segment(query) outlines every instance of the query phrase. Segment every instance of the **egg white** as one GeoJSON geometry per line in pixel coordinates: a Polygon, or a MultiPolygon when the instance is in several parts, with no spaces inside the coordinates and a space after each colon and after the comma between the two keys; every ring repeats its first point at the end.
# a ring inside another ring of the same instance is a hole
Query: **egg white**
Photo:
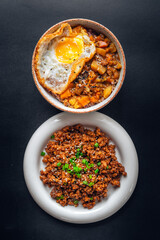
{"type": "Polygon", "coordinates": [[[81,54],[76,60],[71,63],[65,63],[59,62],[56,56],[55,50],[58,43],[62,38],[70,35],[70,32],[65,30],[62,35],[58,36],[50,41],[51,42],[45,42],[45,43],[41,45],[41,49],[39,56],[38,67],[37,67],[40,73],[41,79],[42,77],[45,81],[45,87],[47,87],[51,91],[55,93],[61,93],[66,87],[69,82],[69,77],[70,79],[71,74],[73,74],[73,66],[75,66],[76,62],[80,61],[81,59],[85,59],[85,62],[91,58],[94,54],[96,49],[94,44],[90,39],[88,35],[86,34],[81,33],[76,36],[76,38],[80,38],[83,42],[84,48],[83,46],[83,50],[81,54]]]}

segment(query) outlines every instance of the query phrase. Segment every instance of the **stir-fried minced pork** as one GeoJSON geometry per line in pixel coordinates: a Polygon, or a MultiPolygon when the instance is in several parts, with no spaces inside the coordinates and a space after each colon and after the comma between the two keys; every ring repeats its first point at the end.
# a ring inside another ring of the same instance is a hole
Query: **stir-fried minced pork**
{"type": "Polygon", "coordinates": [[[80,202],[84,207],[89,209],[93,208],[95,204],[105,197],[107,196],[107,187],[110,183],[116,187],[120,187],[120,179],[121,175],[126,176],[127,174],[122,164],[117,161],[117,157],[115,155],[115,145],[109,143],[110,139],[98,128],[93,131],[79,124],[72,126],[67,126],[53,134],[45,149],[46,153],[42,160],[46,165],[45,170],[41,170],[40,174],[40,178],[43,182],[45,184],[52,188],[50,195],[60,204],[63,206],[69,205],[73,205],[77,207],[80,202]]]}

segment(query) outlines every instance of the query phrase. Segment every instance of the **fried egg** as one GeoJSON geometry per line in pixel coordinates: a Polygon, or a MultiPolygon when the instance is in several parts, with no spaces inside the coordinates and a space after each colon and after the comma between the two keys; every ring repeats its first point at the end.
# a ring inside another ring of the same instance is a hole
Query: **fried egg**
{"type": "Polygon", "coordinates": [[[46,89],[50,92],[54,94],[60,94],[65,91],[70,83],[78,76],[82,69],[85,63],[90,60],[94,56],[96,49],[95,45],[90,39],[87,33],[86,29],[81,26],[76,27],[72,29],[68,23],[64,23],[56,32],[49,34],[45,35],[38,43],[35,52],[35,70],[37,78],[40,84],[46,89]]]}

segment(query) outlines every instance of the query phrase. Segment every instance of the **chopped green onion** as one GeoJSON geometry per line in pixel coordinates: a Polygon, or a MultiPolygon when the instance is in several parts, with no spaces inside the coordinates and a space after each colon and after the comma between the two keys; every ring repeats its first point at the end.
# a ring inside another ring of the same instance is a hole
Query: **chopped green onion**
{"type": "Polygon", "coordinates": [[[69,166],[69,164],[65,163],[66,164],[62,166],[62,170],[68,170],[69,166]]]}
{"type": "Polygon", "coordinates": [[[44,156],[45,154],[46,153],[42,151],[41,154],[41,156],[44,156]]]}
{"type": "Polygon", "coordinates": [[[80,148],[78,148],[77,151],[78,153],[80,150],[80,148]]]}
{"type": "Polygon", "coordinates": [[[79,169],[76,165],[74,168],[73,166],[73,171],[76,172],[78,172],[79,169]]]}
{"type": "Polygon", "coordinates": [[[88,185],[88,182],[87,181],[83,181],[83,184],[88,185]]]}
{"type": "Polygon", "coordinates": [[[83,153],[79,151],[77,151],[76,155],[75,153],[76,158],[80,158],[78,157],[83,156],[83,153]]]}
{"type": "Polygon", "coordinates": [[[79,159],[80,154],[78,151],[75,155],[77,159],[78,157],[79,159]]]}
{"type": "Polygon", "coordinates": [[[89,159],[89,156],[85,157],[89,159]]]}
{"type": "Polygon", "coordinates": [[[84,172],[87,172],[87,168],[84,168],[84,172]]]}
{"type": "Polygon", "coordinates": [[[109,169],[109,167],[108,165],[106,169],[109,169]]]}
{"type": "Polygon", "coordinates": [[[86,159],[83,159],[82,162],[84,164],[86,164],[86,161],[88,163],[86,159]]]}
{"type": "Polygon", "coordinates": [[[77,174],[77,177],[80,178],[81,178],[81,174],[77,174]]]}
{"type": "Polygon", "coordinates": [[[73,169],[74,172],[77,173],[81,172],[82,168],[77,166],[74,166],[73,169]]]}
{"type": "Polygon", "coordinates": [[[99,145],[100,144],[96,143],[95,142],[94,147],[98,148],[96,147],[99,147],[99,145]]]}
{"type": "Polygon", "coordinates": [[[92,175],[89,175],[89,178],[92,179],[92,175]]]}
{"type": "Polygon", "coordinates": [[[75,199],[74,204],[78,204],[78,200],[76,200],[75,199]]]}
{"type": "Polygon", "coordinates": [[[57,200],[62,199],[63,201],[64,197],[62,194],[60,197],[56,197],[57,200]]]}
{"type": "Polygon", "coordinates": [[[64,167],[65,165],[65,169],[68,169],[69,165],[70,164],[65,163],[64,167]]]}
{"type": "Polygon", "coordinates": [[[58,161],[57,166],[60,167],[62,163],[60,161],[59,163],[58,161]]]}
{"type": "Polygon", "coordinates": [[[64,197],[65,196],[61,195],[60,199],[64,199],[64,197]]]}
{"type": "Polygon", "coordinates": [[[96,168],[95,173],[98,173],[99,171],[99,169],[97,169],[96,168]]]}
{"type": "Polygon", "coordinates": [[[71,163],[75,163],[74,162],[76,158],[75,159],[74,157],[69,160],[71,163]]]}
{"type": "Polygon", "coordinates": [[[53,135],[52,134],[51,139],[54,139],[56,137],[53,135]]]}
{"type": "Polygon", "coordinates": [[[94,167],[94,164],[90,164],[90,167],[94,167]]]}
{"type": "Polygon", "coordinates": [[[63,164],[62,169],[63,170],[65,170],[65,166],[63,164]]]}
{"type": "Polygon", "coordinates": [[[94,184],[95,183],[91,182],[90,181],[89,186],[93,186],[94,184]]]}
{"type": "Polygon", "coordinates": [[[93,199],[93,197],[90,197],[91,202],[93,199]]]}
{"type": "Polygon", "coordinates": [[[97,165],[100,166],[101,164],[101,162],[98,162],[97,165]]]}

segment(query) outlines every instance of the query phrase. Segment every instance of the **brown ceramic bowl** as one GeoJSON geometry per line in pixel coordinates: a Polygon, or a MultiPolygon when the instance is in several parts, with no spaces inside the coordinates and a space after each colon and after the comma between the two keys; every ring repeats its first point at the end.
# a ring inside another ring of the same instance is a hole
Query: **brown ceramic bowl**
{"type": "Polygon", "coordinates": [[[35,51],[34,49],[32,60],[32,70],[33,78],[38,89],[41,94],[50,104],[63,111],[66,111],[74,113],[85,113],[89,112],[96,111],[103,107],[113,100],[119,91],[123,83],[125,76],[126,68],[126,64],[124,52],[120,43],[113,33],[108,29],[104,26],[94,21],[86,19],[78,18],[77,19],[73,19],[65,20],[56,24],[50,28],[44,33],[40,39],[45,35],[54,32],[59,28],[61,24],[66,22],[70,24],[72,28],[73,27],[79,25],[81,25],[87,28],[90,28],[94,30],[99,33],[101,33],[108,37],[115,45],[117,49],[119,55],[122,68],[120,72],[120,76],[117,84],[114,90],[108,98],[101,102],[90,107],[81,109],[76,109],[68,107],[67,107],[62,103],[59,101],[52,95],[45,90],[39,83],[36,76],[35,72],[34,63],[35,51]]]}

